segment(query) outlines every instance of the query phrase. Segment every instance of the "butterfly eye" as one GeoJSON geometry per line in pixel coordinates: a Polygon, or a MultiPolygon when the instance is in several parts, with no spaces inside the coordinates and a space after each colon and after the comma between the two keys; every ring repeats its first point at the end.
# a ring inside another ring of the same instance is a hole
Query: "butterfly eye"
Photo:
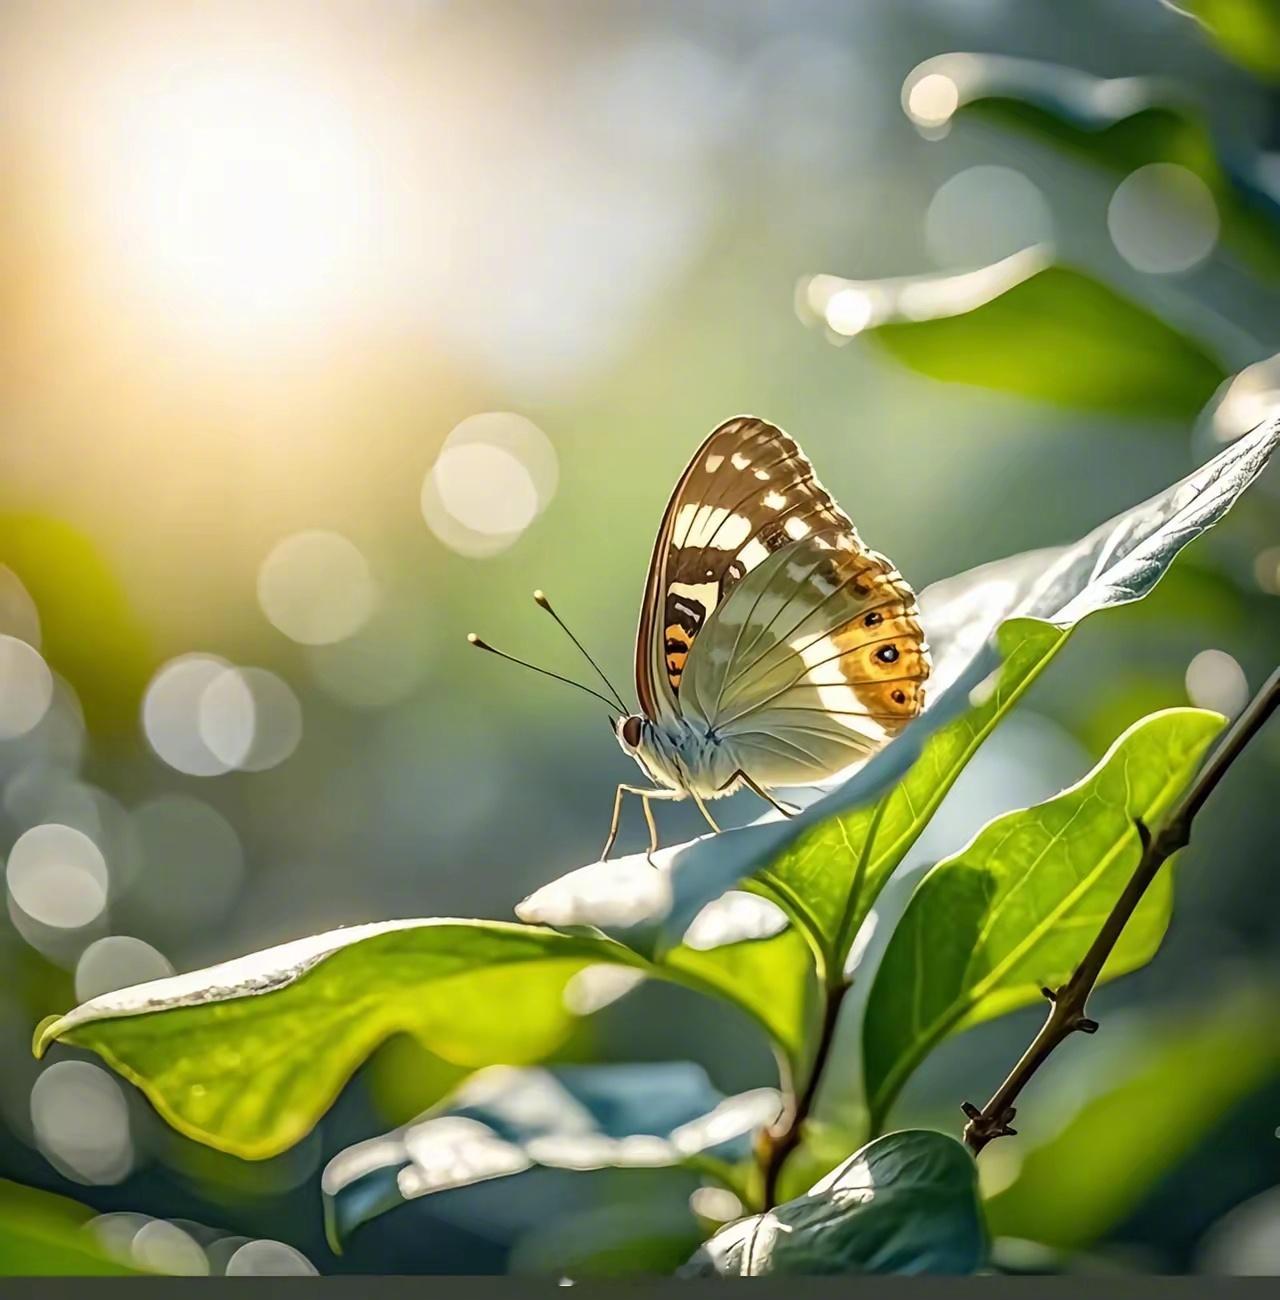
{"type": "Polygon", "coordinates": [[[642,720],[639,716],[632,715],[625,718],[621,725],[620,734],[623,741],[629,748],[634,749],[639,746],[641,738],[642,720]]]}
{"type": "Polygon", "coordinates": [[[899,657],[899,653],[896,647],[892,645],[885,645],[876,652],[876,658],[883,663],[890,664],[896,661],[899,657]]]}
{"type": "Polygon", "coordinates": [[[892,694],[893,701],[898,704],[904,704],[906,701],[906,693],[899,689],[894,691],[892,694]]]}
{"type": "Polygon", "coordinates": [[[866,615],[864,621],[864,625],[869,628],[877,627],[883,620],[882,614],[878,612],[871,612],[866,615]]]}

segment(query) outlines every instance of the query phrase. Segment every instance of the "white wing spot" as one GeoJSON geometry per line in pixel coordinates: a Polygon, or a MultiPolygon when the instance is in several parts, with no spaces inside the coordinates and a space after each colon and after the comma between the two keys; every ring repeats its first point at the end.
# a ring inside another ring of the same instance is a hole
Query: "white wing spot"
{"type": "Polygon", "coordinates": [[[688,504],[680,508],[673,533],[673,541],[677,546],[700,547],[708,546],[722,550],[735,550],[745,542],[751,533],[751,522],[746,516],[732,513],[723,508],[688,504]]]}
{"type": "Polygon", "coordinates": [[[766,560],[769,555],[767,547],[757,538],[753,538],[739,553],[737,557],[747,570],[753,569],[766,560]]]}
{"type": "Polygon", "coordinates": [[[707,617],[715,609],[719,595],[718,584],[713,582],[696,584],[671,583],[668,589],[668,594],[698,602],[706,612],[707,617]]]}
{"type": "Polygon", "coordinates": [[[799,540],[806,536],[811,530],[811,525],[805,520],[794,516],[787,519],[784,526],[786,534],[794,540],[799,540]]]}
{"type": "Polygon", "coordinates": [[[723,455],[713,454],[707,457],[704,464],[705,471],[711,474],[715,473],[724,461],[723,455]]]}
{"type": "Polygon", "coordinates": [[[763,469],[757,469],[753,471],[755,477],[760,480],[764,481],[769,479],[770,475],[768,471],[763,469]]]}
{"type": "Polygon", "coordinates": [[[765,507],[773,510],[780,510],[785,507],[787,499],[785,495],[774,490],[766,493],[762,499],[762,502],[765,507]]]}
{"type": "Polygon", "coordinates": [[[751,465],[751,458],[738,452],[734,452],[731,458],[732,465],[740,471],[745,470],[751,465]]]}

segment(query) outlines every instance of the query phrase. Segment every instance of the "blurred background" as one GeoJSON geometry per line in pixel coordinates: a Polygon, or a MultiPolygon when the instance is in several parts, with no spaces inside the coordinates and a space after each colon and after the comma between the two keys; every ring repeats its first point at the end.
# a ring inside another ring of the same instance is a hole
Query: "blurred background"
{"type": "MultiPolygon", "coordinates": [[[[127,1084],[71,1050],[30,1058],[36,1021],[97,993],[343,924],[400,916],[503,916],[536,885],[598,856],[615,783],[635,775],[586,697],[468,650],[467,631],[577,675],[570,645],[528,599],[539,585],[626,691],[644,569],[667,494],[695,444],[722,418],[752,411],[795,434],[868,543],[888,553],[916,588],[987,559],[1067,540],[1176,479],[1262,417],[1280,378],[1280,21],[1272,4],[1149,0],[619,3],[422,0],[3,2],[0,17],[0,830],[7,896],[0,928],[0,1173],[7,1215],[68,1214],[119,1261],[174,1272],[464,1272],[545,1267],[593,1206],[685,1200],[697,1181],[687,1173],[535,1174],[409,1206],[367,1228],[339,1258],[324,1243],[317,1179],[328,1156],[416,1114],[459,1072],[406,1042],[388,1043],[298,1149],[259,1165],[220,1155],[174,1135],[127,1084]]],[[[1273,904],[1280,730],[1273,727],[1230,773],[1180,865],[1174,926],[1157,961],[1097,998],[1105,1033],[1064,1049],[1026,1095],[1020,1137],[983,1156],[1000,1262],[1010,1268],[1280,1272],[1280,1061],[1272,1048],[1280,916],[1273,904]]],[[[992,816],[1076,781],[1125,726],[1152,709],[1189,701],[1234,713],[1273,666],[1280,641],[1280,484],[1274,470],[1145,603],[1087,625],[966,773],[909,864],[905,883],[992,816]]],[[[641,987],[577,1027],[564,1060],[696,1060],[726,1092],[774,1082],[769,1050],[740,1014],[670,987],[641,987]]],[[[896,1118],[960,1131],[959,1101],[986,1097],[1036,1027],[1032,1010],[951,1042],[918,1074],[896,1118]]],[[[697,827],[671,807],[658,809],[669,843],[697,827]]]]}

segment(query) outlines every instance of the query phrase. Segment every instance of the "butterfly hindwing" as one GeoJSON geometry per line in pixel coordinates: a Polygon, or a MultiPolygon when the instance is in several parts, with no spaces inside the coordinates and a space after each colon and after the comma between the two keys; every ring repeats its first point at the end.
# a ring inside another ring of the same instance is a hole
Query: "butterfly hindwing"
{"type": "Polygon", "coordinates": [[[745,415],[727,421],[711,433],[690,461],[668,504],[651,562],[637,645],[637,684],[642,708],[652,719],[679,713],[681,690],[693,646],[717,609],[739,583],[774,554],[802,538],[819,535],[856,537],[851,523],[814,476],[812,468],[794,440],[772,424],[745,415]]]}
{"type": "Polygon", "coordinates": [[[739,584],[709,622],[686,669],[680,703],[685,717],[698,719],[732,751],[742,770],[764,787],[814,783],[869,756],[920,712],[930,663],[911,590],[885,558],[863,547],[851,531],[834,536],[817,534],[780,549],[739,584]]]}

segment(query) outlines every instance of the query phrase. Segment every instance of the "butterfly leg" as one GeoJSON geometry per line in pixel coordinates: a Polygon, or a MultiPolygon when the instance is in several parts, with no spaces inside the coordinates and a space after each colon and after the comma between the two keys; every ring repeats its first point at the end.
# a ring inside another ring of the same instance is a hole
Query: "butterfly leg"
{"type": "Polygon", "coordinates": [[[709,812],[705,805],[704,801],[695,793],[690,790],[690,795],[704,818],[715,832],[719,832],[721,829],[709,812]]]}
{"type": "Polygon", "coordinates": [[[785,816],[794,817],[799,813],[800,809],[783,803],[772,796],[746,773],[740,770],[736,776],[755,794],[785,816]]]}
{"type": "Polygon", "coordinates": [[[657,846],[658,834],[650,803],[654,799],[669,799],[681,797],[677,791],[632,786],[621,783],[616,790],[610,828],[600,859],[605,861],[616,840],[619,828],[623,796],[628,793],[635,794],[641,798],[642,806],[650,835],[650,853],[656,852],[657,846]]]}

